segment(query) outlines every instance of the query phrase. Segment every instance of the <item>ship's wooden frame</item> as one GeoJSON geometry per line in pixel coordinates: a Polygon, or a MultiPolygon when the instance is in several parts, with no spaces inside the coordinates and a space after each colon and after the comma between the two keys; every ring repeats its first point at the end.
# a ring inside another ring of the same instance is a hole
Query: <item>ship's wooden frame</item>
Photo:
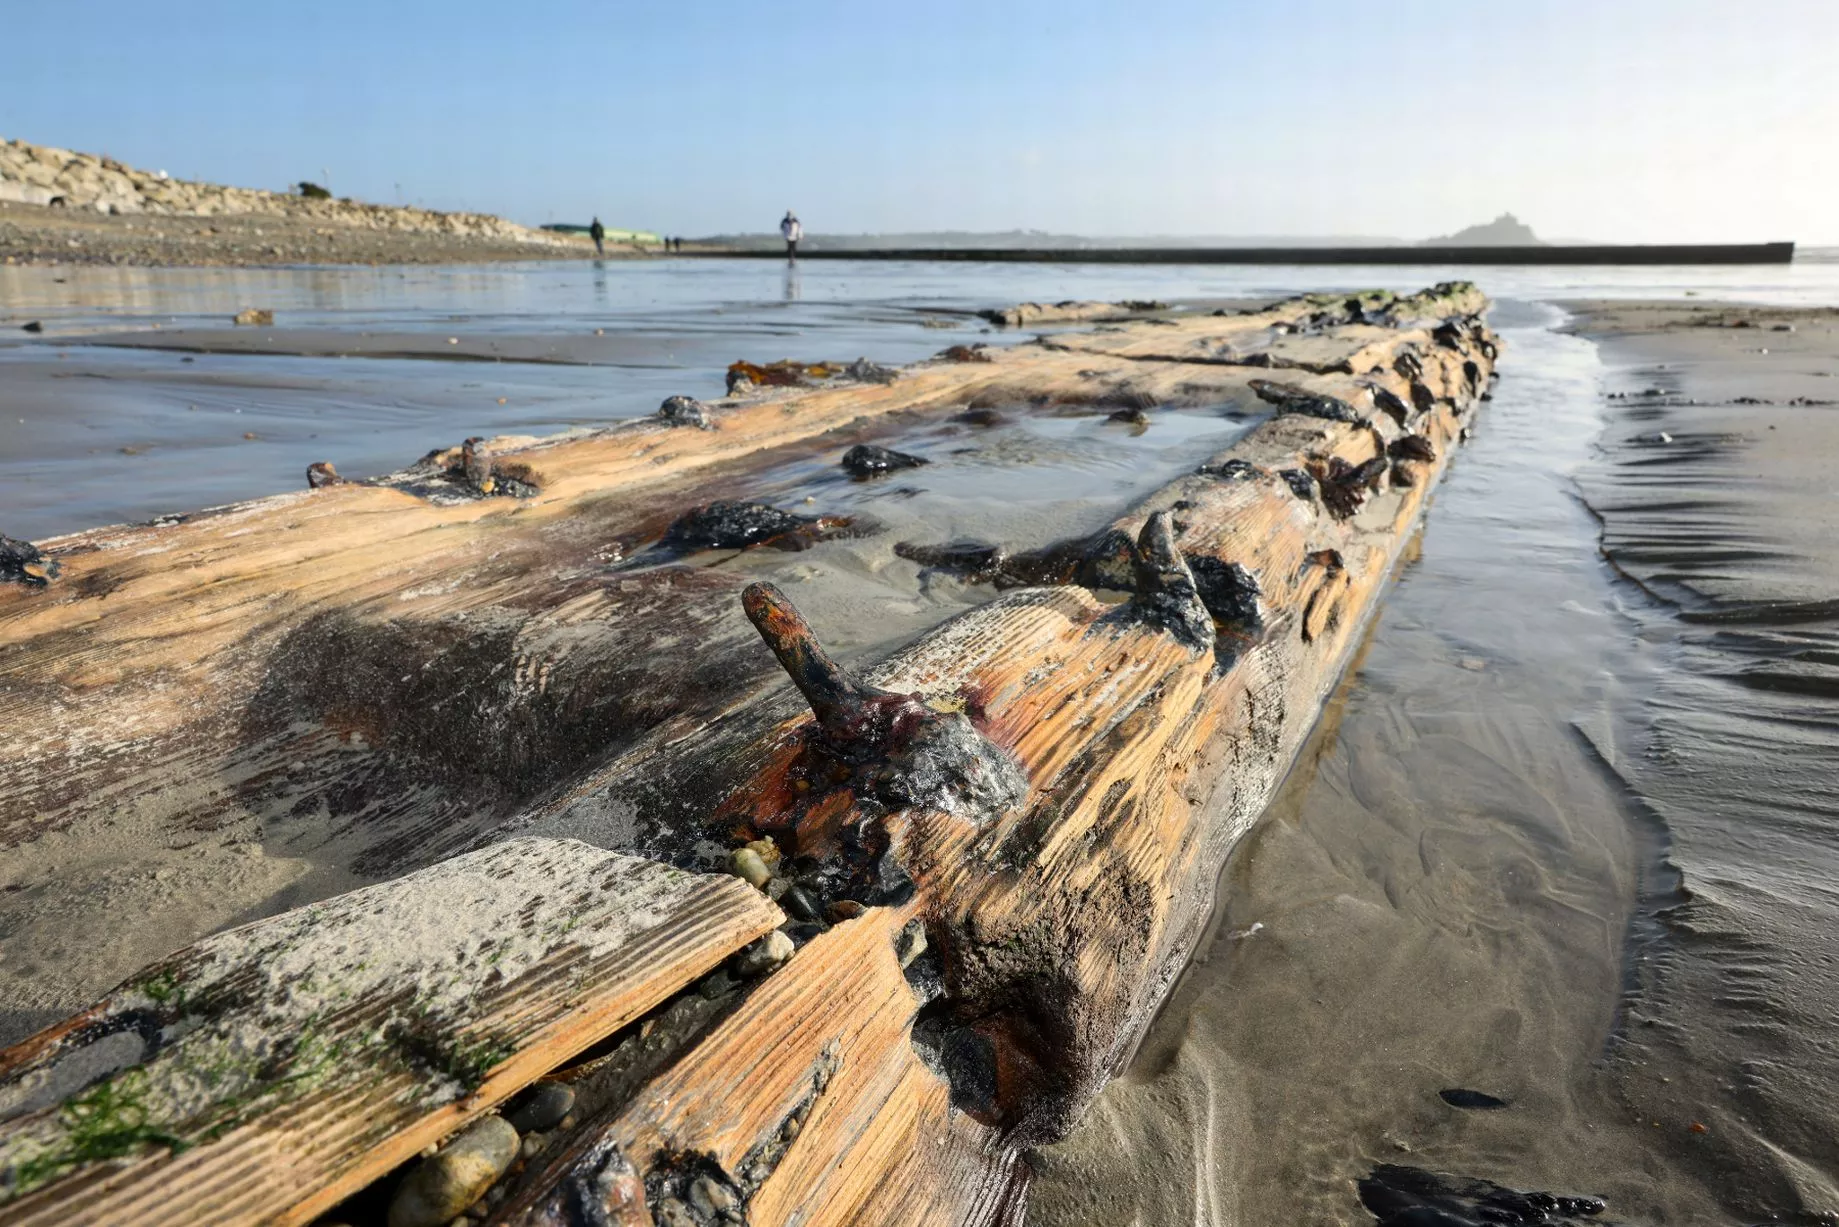
{"type": "Polygon", "coordinates": [[[304,1223],[548,1071],[585,1079],[595,1060],[670,1033],[657,1019],[691,998],[720,1002],[619,1093],[587,1107],[541,1158],[519,1164],[491,1201],[492,1223],[701,1223],[691,1184],[712,1180],[750,1224],[1019,1222],[1030,1146],[1060,1137],[1124,1061],[1187,960],[1227,851],[1256,818],[1316,718],[1492,377],[1497,345],[1475,288],[1457,282],[1414,295],[1312,296],[1241,314],[1169,315],[919,363],[891,379],[750,392],[711,406],[709,430],[651,421],[554,441],[493,441],[493,468],[528,498],[482,497],[457,453],[390,482],[333,485],[156,526],[95,531],[45,544],[62,572],[46,589],[0,591],[0,756],[9,765],[0,846],[43,836],[127,795],[157,811],[174,781],[208,772],[242,783],[171,809],[170,822],[211,822],[215,807],[284,814],[322,790],[360,788],[394,880],[204,939],[135,976],[90,1009],[0,1055],[0,1223],[304,1223]],[[781,593],[684,566],[624,573],[606,565],[740,470],[975,405],[1217,403],[1271,403],[1274,415],[1200,470],[1159,490],[1067,559],[1059,582],[1005,592],[855,676],[832,663],[781,593]],[[725,851],[770,837],[801,894],[773,901],[721,870],[725,851]],[[797,953],[759,980],[730,976],[722,964],[780,924],[797,937],[797,953]],[[407,915],[423,917],[412,984],[362,971],[407,915]],[[346,992],[301,989],[302,959],[346,992]],[[313,954],[329,925],[348,935],[337,956],[313,954]],[[604,832],[605,851],[553,833],[604,832]]]}

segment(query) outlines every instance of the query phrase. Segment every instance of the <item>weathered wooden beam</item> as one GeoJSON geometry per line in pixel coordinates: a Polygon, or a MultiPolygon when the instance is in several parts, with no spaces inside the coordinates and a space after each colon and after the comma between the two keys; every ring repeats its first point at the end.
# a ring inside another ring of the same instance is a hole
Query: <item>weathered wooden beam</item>
{"type": "Polygon", "coordinates": [[[788,966],[764,982],[740,1010],[632,1100],[582,1130],[582,1143],[531,1174],[492,1218],[498,1223],[567,1224],[584,1222],[579,1206],[592,1203],[605,1173],[617,1173],[619,1223],[701,1222],[687,1214],[702,1203],[745,1205],[749,1223],[952,1222],[957,1199],[939,1188],[938,1173],[962,1169],[964,1193],[988,1184],[989,1168],[1018,1162],[990,1152],[988,1132],[951,1107],[949,1086],[925,1065],[908,1036],[915,999],[898,958],[904,923],[899,909],[874,909],[813,939],[788,966]]]}
{"type": "MultiPolygon", "coordinates": [[[[1276,417],[1061,558],[1065,586],[1018,591],[960,617],[856,679],[830,661],[783,597],[768,588],[690,587],[645,597],[661,618],[725,609],[704,624],[743,659],[734,631],[743,608],[811,705],[806,713],[785,698],[671,711],[596,763],[586,754],[560,794],[515,820],[511,829],[589,831],[611,846],[689,867],[715,867],[727,849],[769,836],[785,854],[768,889],[802,919],[799,951],[672,1066],[599,1114],[493,1212],[502,1222],[589,1222],[701,1221],[729,1206],[752,1221],[1009,1222],[1018,1218],[1025,1178],[1018,1148],[1058,1136],[1124,1060],[1184,961],[1224,853],[1258,813],[1330,688],[1491,371],[1495,350],[1470,288],[1446,287],[1398,304],[1302,302],[1278,312],[1187,324],[1192,353],[1169,353],[1166,324],[1011,350],[958,390],[1021,400],[1181,396],[1269,404],[1276,417]],[[1283,337],[1285,362],[1248,365],[1205,356],[1206,337],[1283,337]]],[[[377,615],[388,588],[318,612],[352,621],[325,634],[326,653],[364,647],[365,626],[384,625],[407,645],[379,653],[378,680],[421,651],[428,628],[377,615]]],[[[508,753],[488,733],[426,725],[397,735],[442,740],[472,756],[508,753]]],[[[533,609],[560,625],[609,594],[589,582],[533,609]]],[[[592,697],[611,658],[592,652],[553,671],[592,697]]],[[[305,690],[338,712],[362,711],[369,686],[305,690]]],[[[481,602],[452,598],[466,612],[509,606],[508,588],[481,602]]],[[[460,695],[490,688],[490,673],[457,678],[460,695]]],[[[513,530],[488,539],[514,558],[521,547],[513,530]]],[[[535,573],[508,565],[511,586],[535,573]]]]}
{"type": "Polygon", "coordinates": [[[0,1053],[0,1224],[51,1224],[301,1224],[480,1115],[531,1081],[633,1020],[784,919],[774,904],[733,877],[698,875],[566,840],[516,839],[377,885],[209,938],[151,967],[76,1018],[0,1053]]]}
{"type": "MultiPolygon", "coordinates": [[[[454,626],[487,619],[500,641],[518,637],[525,622],[574,617],[577,643],[609,621],[569,608],[602,592],[615,599],[637,580],[608,575],[608,564],[657,536],[677,513],[714,496],[741,474],[816,448],[979,400],[1100,404],[1147,395],[1166,401],[1206,398],[1209,383],[1145,380],[1142,368],[1027,346],[976,351],[980,362],[935,361],[904,370],[892,383],[842,381],[810,389],[765,389],[705,406],[711,429],[684,428],[682,415],[645,419],[559,440],[486,440],[494,472],[518,474],[486,497],[466,475],[462,447],[434,453],[421,465],[376,483],[342,482],[150,525],[99,528],[41,544],[61,574],[49,585],[0,584],[0,759],[15,766],[0,802],[0,847],[73,825],[109,806],[135,805],[150,817],[208,827],[246,813],[278,816],[303,802],[295,790],[268,788],[275,771],[304,760],[312,769],[294,776],[401,774],[399,761],[357,763],[367,752],[336,719],[319,721],[337,734],[338,754],[298,740],[252,756],[257,726],[314,718],[315,689],[324,683],[329,707],[340,686],[320,644],[353,644],[374,631],[382,641],[368,653],[409,667],[453,665],[454,626]],[[429,643],[413,660],[400,648],[418,637],[429,643]],[[214,782],[204,791],[168,787],[173,781],[214,782]],[[305,712],[274,704],[300,699],[305,712]]],[[[428,809],[400,821],[426,827],[450,797],[416,779],[413,790],[382,798],[374,781],[333,791],[370,796],[378,809],[428,809]]],[[[1285,303],[1264,314],[1282,320],[1305,312],[1303,303],[1285,303]]],[[[475,738],[502,713],[491,706],[469,735],[475,738]]]]}
{"type": "Polygon", "coordinates": [[[1016,1148],[1057,1138],[1125,1060],[1188,956],[1223,856],[1256,817],[1315,719],[1490,375],[1496,346],[1466,295],[1451,304],[1449,328],[1396,331],[1390,348],[1360,335],[1361,367],[1262,390],[1284,413],[1118,521],[1116,534],[1132,544],[1110,586],[1133,593],[1121,606],[1076,587],[1022,590],[959,617],[857,680],[839,676],[773,592],[750,594],[756,623],[814,707],[814,715],[740,713],[611,765],[536,822],[626,813],[655,854],[681,854],[693,832],[736,841],[769,835],[785,852],[786,875],[817,904],[869,909],[802,948],[765,994],[614,1118],[596,1122],[496,1222],[592,1223],[586,1189],[616,1166],[622,1207],[712,1198],[762,1224],[858,1214],[863,1189],[901,1189],[876,1202],[877,1222],[997,1222],[1016,1205],[1016,1148]],[[749,1161],[778,1147],[800,1083],[837,1052],[869,1070],[903,1069],[917,1050],[933,1054],[910,1094],[865,1114],[805,1121],[771,1168],[749,1161]],[[859,1001],[857,988],[908,921],[923,926],[928,952],[914,992],[859,1001]],[[990,785],[993,758],[1019,771],[1020,790],[990,785]],[[960,1109],[939,1119],[919,1107],[943,1097],[960,1109]],[[770,1051],[770,1068],[745,1064],[770,1051]]]}
{"type": "MultiPolygon", "coordinates": [[[[892,382],[834,380],[810,389],[771,389],[578,437],[473,444],[471,478],[462,446],[375,485],[343,482],[148,526],[102,528],[44,544],[60,574],[44,587],[0,583],[0,759],[9,765],[0,800],[0,849],[62,831],[92,831],[129,811],[149,837],[175,843],[226,828],[312,860],[337,847],[337,870],[373,877],[405,871],[472,844],[483,832],[655,731],[692,728],[762,682],[768,667],[736,605],[740,580],[686,567],[620,572],[613,564],[659,535],[682,510],[721,496],[748,473],[965,405],[1257,403],[1244,369],[1075,351],[1064,333],[1052,344],[972,351],[976,361],[937,360],[899,372],[892,382]],[[495,494],[479,493],[488,452],[495,494]]],[[[1202,317],[1174,328],[1255,341],[1279,327],[1318,331],[1335,301],[1310,297],[1256,312],[1202,317]]],[[[1162,322],[1121,325],[1106,340],[1172,331],[1162,322]]]]}

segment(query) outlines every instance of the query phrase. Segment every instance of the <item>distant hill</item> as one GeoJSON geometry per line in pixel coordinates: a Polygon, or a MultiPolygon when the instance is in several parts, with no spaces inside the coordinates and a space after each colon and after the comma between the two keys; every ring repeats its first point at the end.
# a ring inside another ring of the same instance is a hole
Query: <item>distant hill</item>
{"type": "Polygon", "coordinates": [[[1504,213],[1491,222],[1469,226],[1451,235],[1423,241],[1422,246],[1541,246],[1546,244],[1535,235],[1531,228],[1509,213],[1504,213]]]}

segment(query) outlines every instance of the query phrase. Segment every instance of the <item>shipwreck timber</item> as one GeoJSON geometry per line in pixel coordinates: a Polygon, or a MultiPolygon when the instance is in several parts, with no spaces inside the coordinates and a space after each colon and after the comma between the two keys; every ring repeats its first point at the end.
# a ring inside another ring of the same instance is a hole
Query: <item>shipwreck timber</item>
{"type": "Polygon", "coordinates": [[[368,854],[409,876],[211,937],[138,974],[90,1010],[0,1055],[0,1222],[309,1222],[440,1138],[482,1118],[544,1074],[576,1088],[577,1114],[492,1175],[488,1222],[589,1224],[1019,1222],[1029,1146],[1059,1137],[1124,1060],[1185,961],[1225,854],[1256,817],[1309,728],[1492,376],[1497,347],[1474,287],[1455,283],[1416,295],[1311,296],[1252,312],[1125,323],[858,377],[826,371],[603,433],[554,441],[472,441],[381,484],[338,482],[172,524],[42,542],[55,579],[0,592],[0,750],[14,775],[0,811],[0,841],[16,844],[128,795],[174,822],[210,823],[230,809],[370,824],[368,854]],[[781,592],[701,568],[616,566],[763,455],[860,443],[910,416],[1025,403],[1152,406],[1227,401],[1267,407],[1270,417],[1227,451],[1133,507],[1106,530],[1003,572],[1023,583],[856,675],[831,660],[781,592]],[[391,978],[374,974],[407,931],[414,957],[391,978]],[[231,783],[212,795],[167,786],[201,771],[231,783]],[[92,752],[113,727],[136,735],[92,752]]]}

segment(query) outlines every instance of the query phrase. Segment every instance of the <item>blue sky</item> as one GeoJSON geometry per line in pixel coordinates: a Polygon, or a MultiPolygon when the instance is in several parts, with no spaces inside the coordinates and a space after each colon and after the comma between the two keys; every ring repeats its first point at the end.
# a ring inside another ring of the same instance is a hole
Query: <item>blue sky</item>
{"type": "Polygon", "coordinates": [[[313,0],[307,3],[0,0],[0,28],[13,51],[0,84],[0,135],[98,152],[180,176],[276,188],[324,173],[339,194],[499,212],[530,222],[586,218],[683,234],[769,229],[789,206],[815,231],[1024,228],[1106,234],[1434,236],[1511,209],[1545,236],[1633,241],[1766,240],[1839,243],[1839,0],[1526,0],[1520,3],[1257,0],[820,2],[528,3],[313,0]]]}

